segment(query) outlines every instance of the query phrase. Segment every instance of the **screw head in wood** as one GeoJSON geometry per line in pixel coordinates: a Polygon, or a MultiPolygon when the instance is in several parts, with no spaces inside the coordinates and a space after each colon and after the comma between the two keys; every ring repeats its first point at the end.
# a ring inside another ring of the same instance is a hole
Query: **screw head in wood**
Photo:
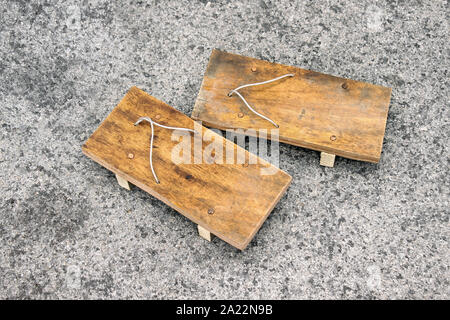
{"type": "Polygon", "coordinates": [[[251,69],[252,72],[256,72],[257,68],[256,70],[256,67],[253,66],[251,69]]]}
{"type": "Polygon", "coordinates": [[[241,112],[239,112],[238,115],[239,118],[243,118],[244,114],[241,112]]]}
{"type": "Polygon", "coordinates": [[[214,214],[215,210],[213,208],[209,208],[208,210],[208,214],[210,215],[214,214]]]}
{"type": "Polygon", "coordinates": [[[348,89],[348,85],[345,81],[342,85],[343,90],[344,89],[348,89]]]}
{"type": "Polygon", "coordinates": [[[133,153],[129,153],[128,156],[129,159],[133,159],[134,158],[134,154],[133,153]]]}
{"type": "Polygon", "coordinates": [[[338,138],[334,135],[331,135],[330,138],[331,141],[334,141],[338,138]]]}

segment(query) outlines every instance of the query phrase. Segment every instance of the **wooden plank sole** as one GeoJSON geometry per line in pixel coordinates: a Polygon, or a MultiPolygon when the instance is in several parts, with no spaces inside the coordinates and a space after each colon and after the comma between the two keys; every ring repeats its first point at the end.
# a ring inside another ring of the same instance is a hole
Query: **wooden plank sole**
{"type": "Polygon", "coordinates": [[[275,129],[272,124],[252,113],[236,95],[228,96],[229,91],[245,84],[255,83],[275,78],[287,74],[295,75],[269,84],[241,89],[241,93],[245,98],[257,111],[275,121],[279,126],[279,141],[286,143],[352,159],[377,163],[380,159],[391,93],[392,89],[363,82],[333,76],[300,68],[278,64],[216,50],[213,50],[192,114],[193,119],[201,121],[207,126],[220,129],[275,129]]]}
{"type": "MultiPolygon", "coordinates": [[[[157,184],[151,172],[149,162],[150,134],[151,130],[149,122],[134,126],[137,119],[143,116],[149,117],[164,125],[194,129],[194,120],[137,88],[133,86],[82,147],[85,154],[115,174],[120,185],[126,188],[131,183],[159,199],[195,223],[200,227],[236,247],[243,250],[252,239],[290,184],[291,176],[258,157],[258,164],[233,164],[183,163],[177,164],[172,161],[172,151],[179,141],[172,141],[172,130],[156,127],[153,148],[153,165],[161,182],[157,184]],[[269,168],[273,175],[262,175],[261,171],[269,168]]],[[[221,141],[224,146],[231,143],[236,154],[239,149],[244,152],[247,160],[250,156],[248,152],[208,129],[200,126],[201,136],[207,134],[215,141],[221,141]]],[[[208,143],[202,142],[200,151],[203,155],[208,143]]],[[[194,158],[194,146],[191,142],[190,158],[194,158]]]]}

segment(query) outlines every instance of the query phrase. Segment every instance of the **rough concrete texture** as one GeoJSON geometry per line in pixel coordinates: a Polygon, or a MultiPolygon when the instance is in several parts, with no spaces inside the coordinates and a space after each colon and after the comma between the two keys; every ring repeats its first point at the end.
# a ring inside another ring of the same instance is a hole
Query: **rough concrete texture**
{"type": "Polygon", "coordinates": [[[400,1],[396,2],[352,1],[247,1],[232,3],[221,1],[8,1],[0,0],[0,194],[0,298],[326,298],[391,299],[449,298],[449,108],[449,10],[447,1],[400,1]],[[391,87],[393,91],[381,162],[373,164],[337,158],[334,168],[320,168],[318,152],[282,144],[280,148],[280,167],[293,176],[292,185],[246,250],[242,252],[216,238],[211,244],[199,237],[194,224],[164,204],[137,188],[127,191],[118,187],[114,175],[82,154],[81,146],[132,85],[138,86],[190,116],[210,53],[214,48],[391,87]]]}

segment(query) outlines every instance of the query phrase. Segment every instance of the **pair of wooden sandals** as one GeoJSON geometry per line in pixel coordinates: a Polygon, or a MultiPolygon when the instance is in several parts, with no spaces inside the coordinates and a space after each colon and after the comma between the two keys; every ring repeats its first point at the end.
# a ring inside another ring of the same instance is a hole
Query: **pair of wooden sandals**
{"type": "MultiPolygon", "coordinates": [[[[125,96],[82,147],[83,153],[116,174],[119,185],[128,189],[131,183],[148,192],[197,224],[199,233],[204,238],[210,241],[212,234],[242,250],[247,246],[287,189],[291,181],[290,175],[259,158],[256,164],[249,161],[252,154],[218,134],[198,124],[196,129],[201,136],[208,135],[224,145],[232,145],[233,151],[245,155],[245,160],[241,163],[174,163],[172,158],[173,148],[179,141],[173,141],[173,131],[163,127],[195,129],[194,120],[202,121],[206,126],[219,129],[279,129],[279,141],[321,152],[320,165],[332,167],[336,156],[377,163],[380,158],[391,93],[390,88],[328,75],[295,67],[283,65],[219,51],[213,50],[191,118],[135,87],[131,88],[125,96]],[[262,169],[271,169],[272,174],[261,175],[262,169]],[[238,88],[246,84],[265,83],[261,85],[238,88]],[[143,117],[149,120],[135,126],[143,117]],[[283,78],[270,82],[266,80],[279,78],[283,78]]],[[[202,155],[207,147],[205,143],[200,143],[202,155]]]]}

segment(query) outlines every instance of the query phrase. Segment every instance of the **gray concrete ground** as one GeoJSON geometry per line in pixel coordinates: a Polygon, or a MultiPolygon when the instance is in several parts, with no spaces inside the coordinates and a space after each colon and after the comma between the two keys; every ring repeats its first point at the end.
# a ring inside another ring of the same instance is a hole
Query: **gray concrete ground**
{"type": "Polygon", "coordinates": [[[447,1],[351,1],[248,1],[228,3],[224,1],[0,1],[0,239],[0,298],[355,298],[359,299],[388,298],[396,299],[449,298],[449,108],[449,25],[449,5],[447,1]],[[381,162],[377,165],[338,158],[334,169],[319,167],[317,152],[281,144],[280,167],[293,176],[292,185],[246,251],[240,252],[217,238],[210,244],[198,237],[195,225],[164,204],[136,188],[130,192],[118,187],[113,174],[82,155],[80,147],[131,86],[136,85],[187,114],[191,113],[210,53],[214,48],[391,87],[393,91],[381,162]]]}

